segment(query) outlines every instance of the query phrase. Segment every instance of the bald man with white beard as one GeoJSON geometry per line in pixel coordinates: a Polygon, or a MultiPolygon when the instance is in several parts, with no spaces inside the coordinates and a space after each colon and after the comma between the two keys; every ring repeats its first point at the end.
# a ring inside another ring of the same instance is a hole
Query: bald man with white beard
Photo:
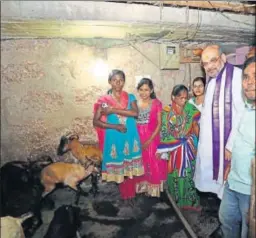
{"type": "Polygon", "coordinates": [[[228,63],[227,63],[225,54],[223,53],[218,45],[209,45],[203,51],[201,57],[201,63],[208,78],[204,102],[201,113],[200,124],[200,132],[194,179],[196,188],[202,192],[210,192],[216,194],[222,200],[224,186],[224,172],[230,160],[232,151],[225,150],[226,145],[236,117],[240,114],[244,105],[242,94],[242,70],[228,63]]]}

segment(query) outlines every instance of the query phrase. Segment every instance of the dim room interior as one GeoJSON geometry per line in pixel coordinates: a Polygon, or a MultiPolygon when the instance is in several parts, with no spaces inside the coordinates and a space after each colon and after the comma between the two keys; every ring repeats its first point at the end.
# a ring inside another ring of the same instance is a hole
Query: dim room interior
{"type": "MultiPolygon", "coordinates": [[[[60,158],[56,153],[60,138],[68,133],[77,134],[83,143],[97,143],[96,131],[93,127],[93,106],[99,96],[103,95],[109,89],[108,74],[112,69],[122,69],[126,75],[125,90],[137,95],[136,85],[143,76],[153,79],[156,95],[165,105],[169,103],[171,91],[175,84],[185,84],[190,90],[192,81],[196,76],[205,76],[200,63],[200,51],[208,44],[219,44],[230,63],[239,66],[243,64],[251,46],[255,45],[255,6],[254,2],[236,1],[139,1],[1,1],[1,166],[12,161],[32,161],[43,155],[50,156],[55,161],[69,161],[73,159],[69,152],[60,158]]],[[[198,237],[208,237],[218,225],[217,209],[214,213],[207,212],[207,207],[218,207],[217,201],[206,201],[204,213],[182,212],[189,229],[184,224],[173,208],[166,193],[160,200],[141,196],[136,200],[136,205],[132,208],[119,204],[117,187],[113,184],[107,185],[102,182],[99,186],[99,194],[95,197],[90,195],[81,197],[79,204],[83,211],[83,218],[79,237],[102,238],[127,237],[132,238],[171,237],[175,238],[198,237]]],[[[73,204],[74,192],[66,188],[58,190],[51,195],[56,201],[55,207],[65,204],[73,204]]],[[[54,209],[42,209],[43,224],[30,237],[37,238],[44,237],[54,213],[54,209]]]]}

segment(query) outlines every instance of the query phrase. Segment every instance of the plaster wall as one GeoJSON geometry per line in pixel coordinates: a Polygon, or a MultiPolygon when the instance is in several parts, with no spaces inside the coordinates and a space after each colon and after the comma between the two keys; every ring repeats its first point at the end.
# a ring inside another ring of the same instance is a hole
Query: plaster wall
{"type": "MultiPolygon", "coordinates": [[[[56,158],[56,150],[61,136],[67,132],[78,133],[83,141],[96,141],[96,135],[92,125],[93,105],[97,98],[105,93],[109,88],[106,75],[94,76],[92,67],[95,59],[95,49],[72,41],[57,39],[29,40],[7,40],[1,42],[1,143],[2,163],[13,160],[25,160],[29,157],[33,158],[43,154],[48,154],[56,158]]],[[[136,44],[137,50],[131,47],[108,48],[106,52],[106,61],[110,70],[115,68],[123,69],[126,74],[126,81],[125,90],[136,94],[136,83],[135,76],[142,75],[150,75],[154,81],[156,94],[166,105],[169,101],[172,88],[175,84],[183,83],[188,86],[190,80],[197,76],[201,76],[202,72],[199,64],[181,64],[179,70],[159,70],[159,45],[151,43],[136,44]]]]}

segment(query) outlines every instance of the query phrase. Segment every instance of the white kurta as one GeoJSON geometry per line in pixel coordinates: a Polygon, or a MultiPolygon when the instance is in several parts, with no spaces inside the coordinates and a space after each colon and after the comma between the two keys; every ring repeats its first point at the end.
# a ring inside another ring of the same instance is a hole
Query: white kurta
{"type": "MultiPolygon", "coordinates": [[[[219,103],[220,131],[220,164],[219,171],[218,180],[213,180],[213,167],[212,134],[212,106],[213,98],[216,82],[216,78],[211,79],[208,85],[204,100],[204,104],[201,111],[200,126],[200,131],[198,149],[197,155],[195,172],[194,179],[195,185],[198,190],[202,192],[211,192],[217,194],[220,199],[222,199],[222,197],[224,186],[223,180],[224,146],[224,91],[226,76],[226,69],[222,76],[219,103]]],[[[242,70],[236,67],[234,67],[232,86],[232,125],[234,124],[235,118],[244,107],[244,103],[242,95],[242,70]]]]}

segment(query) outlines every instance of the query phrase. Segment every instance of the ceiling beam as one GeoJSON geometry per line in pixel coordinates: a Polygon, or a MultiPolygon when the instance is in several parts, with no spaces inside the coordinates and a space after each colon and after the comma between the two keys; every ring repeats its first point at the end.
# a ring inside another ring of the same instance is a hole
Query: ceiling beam
{"type": "MultiPolygon", "coordinates": [[[[132,1],[133,3],[147,3],[155,5],[157,4],[158,5],[162,4],[166,6],[187,7],[205,9],[210,10],[227,11],[237,13],[247,14],[251,14],[255,15],[256,11],[256,5],[254,4],[247,4],[239,2],[234,2],[228,1],[230,2],[224,1],[168,1],[164,0],[160,1],[148,1],[139,0],[135,1],[132,1]]],[[[123,2],[125,1],[121,1],[119,2],[123,2]]],[[[130,4],[131,2],[131,1],[129,1],[130,4]]]]}
{"type": "Polygon", "coordinates": [[[226,27],[212,26],[211,28],[207,27],[203,27],[197,30],[196,25],[190,25],[188,29],[186,26],[180,25],[180,27],[176,28],[177,24],[173,23],[163,24],[161,29],[158,24],[133,23],[94,21],[77,21],[39,20],[22,20],[6,21],[2,20],[1,25],[1,39],[14,38],[36,38],[40,37],[57,38],[99,38],[124,40],[128,42],[131,41],[156,40],[167,41],[200,41],[198,42],[217,41],[248,43],[252,42],[254,38],[254,32],[248,31],[244,31],[242,36],[238,30],[226,27]]]}

